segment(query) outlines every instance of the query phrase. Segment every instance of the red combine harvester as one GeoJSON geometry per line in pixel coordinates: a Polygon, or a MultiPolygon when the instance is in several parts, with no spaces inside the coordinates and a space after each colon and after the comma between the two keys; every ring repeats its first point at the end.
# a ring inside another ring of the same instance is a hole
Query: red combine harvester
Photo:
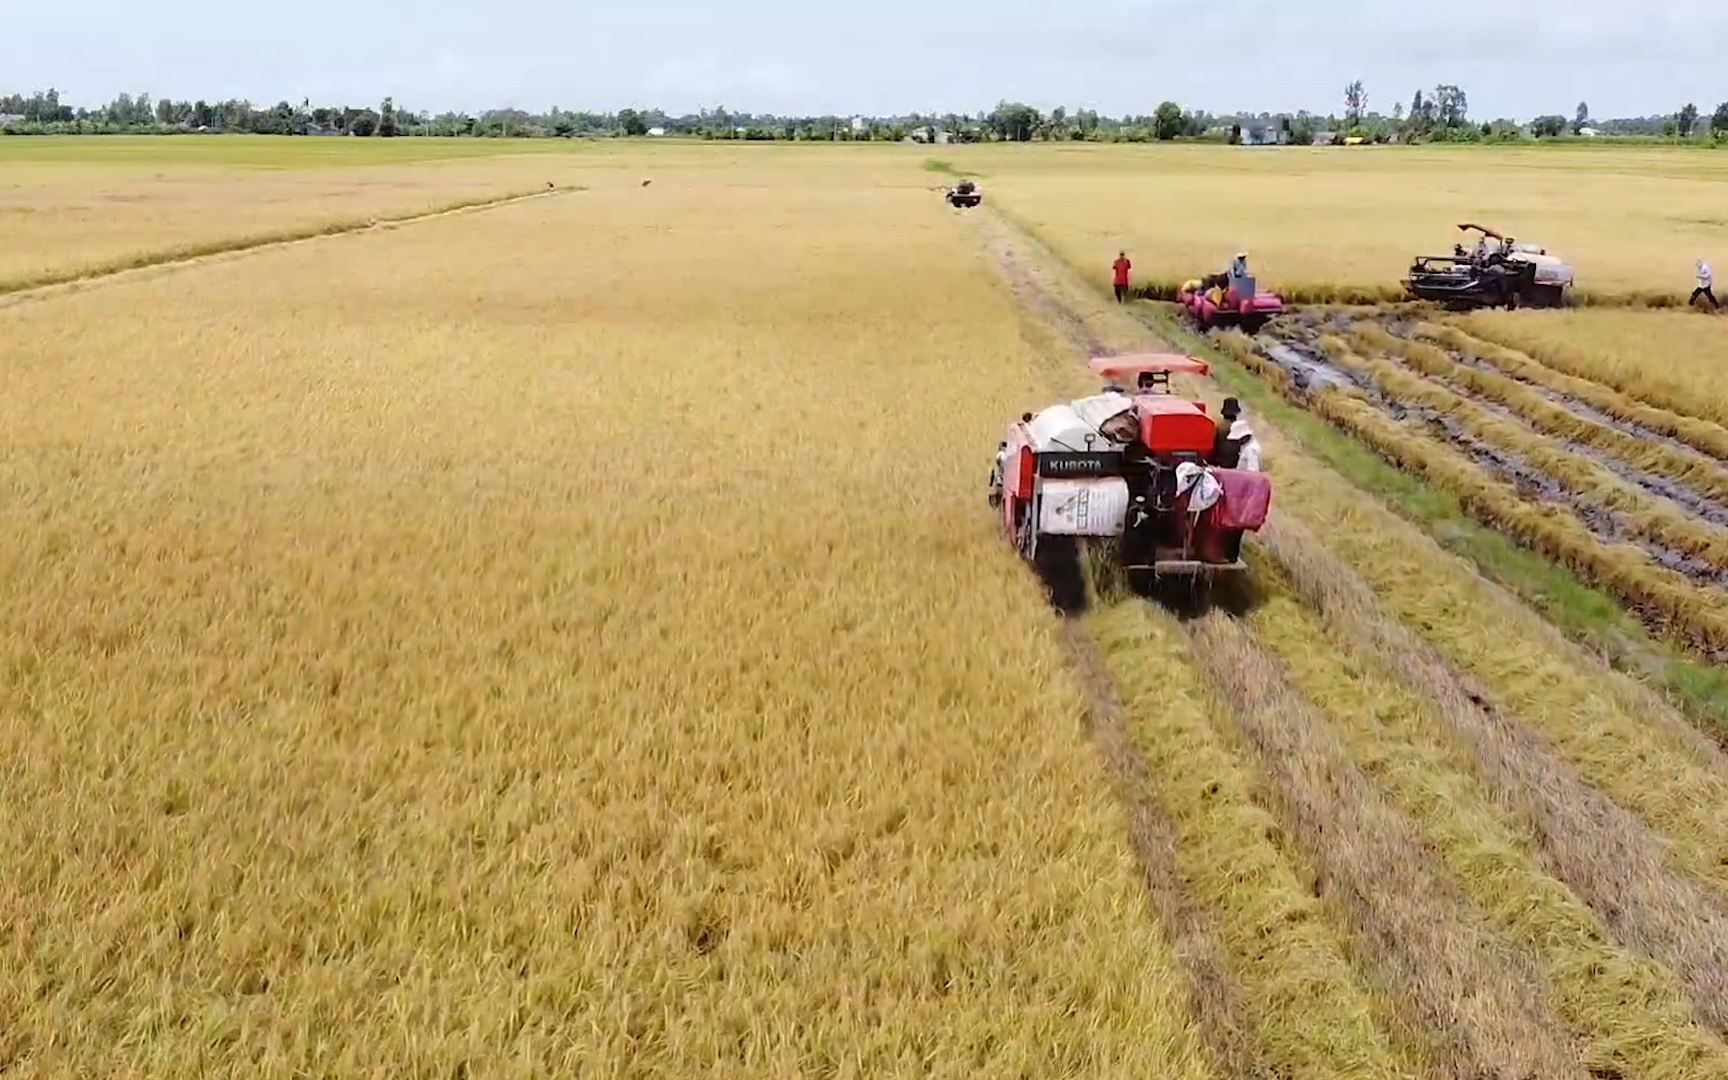
{"type": "Polygon", "coordinates": [[[1233,284],[1228,274],[1214,274],[1202,279],[1185,282],[1178,291],[1177,300],[1184,310],[1202,329],[1237,326],[1250,335],[1257,333],[1267,322],[1284,312],[1284,304],[1280,294],[1258,289],[1252,276],[1233,284]]]}
{"type": "Polygon", "coordinates": [[[1168,579],[1207,581],[1246,570],[1239,553],[1242,534],[1262,527],[1270,505],[1271,483],[1263,473],[1212,467],[1217,424],[1204,405],[1173,395],[1168,387],[1171,373],[1208,374],[1205,362],[1179,353],[1092,358],[1090,369],[1111,384],[1133,378],[1133,393],[1109,384],[1100,394],[1052,406],[1013,422],[1000,446],[990,485],[990,504],[1000,510],[1004,536],[1042,575],[1062,607],[1075,605],[1060,594],[1074,591],[1080,550],[1086,544],[1104,544],[1138,592],[1168,579]]]}

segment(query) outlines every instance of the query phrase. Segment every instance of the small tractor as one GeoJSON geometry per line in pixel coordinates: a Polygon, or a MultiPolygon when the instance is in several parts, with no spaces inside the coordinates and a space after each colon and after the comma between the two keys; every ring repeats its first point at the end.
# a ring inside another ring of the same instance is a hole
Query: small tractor
{"type": "Polygon", "coordinates": [[[1521,243],[1483,226],[1463,222],[1456,227],[1461,231],[1476,231],[1483,234],[1472,251],[1457,243],[1451,256],[1419,256],[1414,259],[1403,285],[1412,298],[1440,303],[1457,311],[1487,307],[1561,307],[1566,302],[1566,291],[1574,284],[1574,269],[1538,245],[1521,243]]]}
{"type": "Polygon", "coordinates": [[[1079,556],[1090,545],[1124,572],[1131,590],[1144,594],[1165,581],[1207,586],[1218,576],[1238,575],[1247,568],[1239,556],[1243,533],[1261,528],[1270,506],[1271,482],[1263,473],[1212,466],[1219,427],[1204,405],[1170,393],[1171,373],[1208,374],[1206,362],[1182,354],[1152,353],[1090,360],[1091,371],[1110,382],[1101,393],[1029,413],[1011,424],[999,447],[989,486],[989,504],[1000,512],[1003,537],[1037,571],[1059,607],[1071,609],[1085,602],[1079,556]],[[1133,379],[1133,394],[1113,383],[1133,379]]]}
{"type": "Polygon", "coordinates": [[[1203,331],[1218,327],[1238,327],[1250,335],[1256,334],[1272,319],[1283,313],[1284,303],[1280,295],[1271,291],[1259,290],[1252,275],[1234,279],[1227,273],[1219,273],[1185,282],[1178,291],[1177,301],[1203,331]]]}
{"type": "Polygon", "coordinates": [[[945,194],[946,201],[951,205],[958,208],[968,208],[978,206],[982,200],[982,192],[978,185],[972,179],[963,179],[956,186],[946,189],[945,194]]]}

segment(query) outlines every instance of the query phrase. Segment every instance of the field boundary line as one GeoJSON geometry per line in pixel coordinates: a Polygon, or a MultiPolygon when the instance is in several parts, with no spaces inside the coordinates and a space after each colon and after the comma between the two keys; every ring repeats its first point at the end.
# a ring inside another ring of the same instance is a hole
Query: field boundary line
{"type": "Polygon", "coordinates": [[[0,308],[80,292],[86,287],[117,281],[145,279],[149,276],[299,244],[369,232],[393,230],[400,227],[585,190],[581,185],[562,188],[523,190],[440,205],[435,209],[391,216],[374,216],[362,221],[352,219],[305,226],[263,235],[254,234],[160,251],[28,279],[0,283],[0,308]]]}

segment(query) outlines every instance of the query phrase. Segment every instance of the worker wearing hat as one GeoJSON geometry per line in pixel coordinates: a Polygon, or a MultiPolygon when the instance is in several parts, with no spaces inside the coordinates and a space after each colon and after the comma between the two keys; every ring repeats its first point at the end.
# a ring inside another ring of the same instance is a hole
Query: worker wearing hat
{"type": "Polygon", "coordinates": [[[1234,397],[1226,397],[1222,404],[1216,428],[1211,463],[1215,467],[1232,468],[1236,466],[1239,448],[1230,443],[1230,430],[1241,414],[1240,401],[1234,397]]]}

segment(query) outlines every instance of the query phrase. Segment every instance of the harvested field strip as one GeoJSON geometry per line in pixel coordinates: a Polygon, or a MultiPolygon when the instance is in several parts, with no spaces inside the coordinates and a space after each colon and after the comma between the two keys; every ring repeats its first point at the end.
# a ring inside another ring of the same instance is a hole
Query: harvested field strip
{"type": "Polygon", "coordinates": [[[1643,822],[1581,780],[1537,736],[1478,691],[1462,682],[1436,653],[1407,628],[1384,615],[1368,585],[1330,554],[1299,524],[1280,523],[1265,535],[1266,549],[1285,570],[1294,589],[1359,655],[1413,693],[1424,706],[1423,728],[1456,747],[1492,789],[1504,814],[1528,828],[1547,871],[1567,884],[1624,943],[1669,966],[1688,988],[1697,1014],[1719,1032],[1728,1031],[1728,919],[1719,896],[1712,896],[1699,882],[1679,876],[1664,865],[1665,847],[1643,822]]]}
{"type": "Polygon", "coordinates": [[[1597,382],[1658,407],[1728,426],[1728,339],[1720,317],[1680,311],[1536,311],[1525,312],[1481,311],[1445,318],[1445,322],[1479,337],[1525,353],[1553,369],[1597,382]]]}
{"type": "Polygon", "coordinates": [[[1649,493],[1586,456],[1537,433],[1504,411],[1498,412],[1408,370],[1391,360],[1359,356],[1338,338],[1327,335],[1320,338],[1321,346],[1334,363],[1371,377],[1377,387],[1399,401],[1414,402],[1452,420],[1475,437],[1508,452],[1590,506],[1616,512],[1616,528],[1659,545],[1653,555],[1689,576],[1720,585],[1728,582],[1728,530],[1686,514],[1669,501],[1649,493]],[[1695,557],[1696,562],[1673,558],[1672,554],[1695,557]]]}
{"type": "Polygon", "coordinates": [[[1667,970],[1615,945],[1592,911],[1545,871],[1531,851],[1531,838],[1507,826],[1488,787],[1474,775],[1468,755],[1439,731],[1430,703],[1372,665],[1352,656],[1353,648],[1332,626],[1287,596],[1276,596],[1248,620],[1256,638],[1282,662],[1295,688],[1337,724],[1340,738],[1353,763],[1377,780],[1404,813],[1419,824],[1427,847],[1441,856],[1457,885],[1504,936],[1541,957],[1551,990],[1551,1006],[1584,1048],[1584,1062],[1594,1076],[1616,1075],[1630,1080],[1728,1079],[1728,1046],[1695,1019],[1684,989],[1667,970]]]}
{"type": "Polygon", "coordinates": [[[1728,462],[1728,426],[1652,404],[1622,390],[1554,366],[1530,354],[1473,335],[1453,325],[1417,328],[1418,334],[1479,361],[1490,364],[1514,378],[1572,398],[1618,420],[1635,425],[1657,435],[1679,441],[1720,462],[1728,462]]]}
{"type": "Polygon", "coordinates": [[[1303,885],[1312,876],[1280,849],[1278,820],[1253,800],[1262,779],[1222,744],[1211,728],[1207,698],[1194,671],[1179,659],[1181,639],[1169,623],[1138,603],[1122,603],[1087,616],[1110,676],[1120,689],[1131,735],[1144,757],[1153,793],[1172,828],[1176,865],[1187,886],[1214,916],[1216,939],[1240,988],[1243,1020],[1251,1030],[1255,1057],[1276,1075],[1295,1077],[1392,1077],[1408,1075],[1372,1018],[1391,1006],[1373,1001],[1357,980],[1320,905],[1303,885]]]}
{"type": "Polygon", "coordinates": [[[81,284],[140,271],[200,263],[207,259],[322,238],[366,231],[374,227],[394,227],[466,212],[488,209],[524,200],[581,190],[572,186],[562,189],[520,189],[491,196],[454,201],[429,211],[417,211],[396,216],[380,215],[318,223],[261,234],[247,234],[205,242],[161,249],[88,265],[77,266],[24,278],[0,280],[0,296],[12,301],[81,284]]]}
{"type": "MultiPolygon", "coordinates": [[[[1426,482],[1305,407],[1310,396],[1293,392],[1278,369],[1260,376],[1210,339],[1201,339],[1167,314],[1141,309],[1138,316],[1160,339],[1210,358],[1214,380],[1279,427],[1262,430],[1281,489],[1297,495],[1291,514],[1328,523],[1334,545],[1437,647],[1509,696],[1537,709],[1561,701],[1556,718],[1567,737],[1577,733],[1576,718],[1644,740],[1654,737],[1666,750],[1684,755],[1688,767],[1728,776],[1721,748],[1728,743],[1728,670],[1658,637],[1608,589],[1481,521],[1452,492],[1426,482]],[[1497,644],[1510,633],[1514,653],[1532,666],[1511,665],[1497,644]],[[1447,625],[1455,621],[1466,631],[1453,640],[1447,625]],[[1599,680],[1610,700],[1591,687],[1599,680]]],[[[1650,761],[1653,752],[1640,748],[1631,761],[1650,761]]]]}
{"type": "Polygon", "coordinates": [[[1201,1037],[1210,1051],[1217,1075],[1222,1078],[1253,1077],[1265,1073],[1242,1004],[1242,995],[1220,946],[1210,914],[1196,899],[1178,873],[1176,827],[1156,798],[1146,765],[1129,734],[1115,688],[1094,647],[1074,622],[1063,626],[1063,636],[1088,699],[1088,728],[1113,777],[1118,798],[1128,818],[1130,838],[1139,860],[1153,910],[1161,927],[1171,936],[1175,955],[1194,990],[1193,1008],[1201,1037]]]}
{"type": "MultiPolygon", "coordinates": [[[[1447,490],[1472,514],[1621,595],[1655,626],[1670,628],[1696,647],[1711,653],[1728,652],[1728,611],[1723,610],[1716,590],[1696,585],[1680,573],[1652,564],[1643,550],[1623,545],[1607,546],[1576,517],[1556,507],[1532,506],[1513,485],[1499,480],[1460,453],[1427,439],[1413,438],[1410,429],[1388,418],[1378,408],[1355,396],[1330,390],[1312,395],[1308,404],[1316,413],[1363,442],[1394,463],[1447,490]]],[[[1245,366],[1282,386],[1283,370],[1260,355],[1246,337],[1233,333],[1218,336],[1221,344],[1245,366]]]]}
{"type": "MultiPolygon", "coordinates": [[[[1364,348],[1392,353],[1424,374],[1463,388],[1513,410],[1540,432],[1611,455],[1639,469],[1689,490],[1668,495],[1696,513],[1719,523],[1728,522],[1728,467],[1718,460],[1664,440],[1652,441],[1652,433],[1633,424],[1619,426],[1611,419],[1601,422],[1557,402],[1548,394],[1501,373],[1492,366],[1460,353],[1449,355],[1441,348],[1395,335],[1376,325],[1357,325],[1351,335],[1364,348]]],[[[1440,328],[1424,326],[1416,330],[1434,332],[1440,328]]]]}
{"type": "Polygon", "coordinates": [[[1283,819],[1319,871],[1322,895],[1355,930],[1349,944],[1400,1009],[1411,1036],[1428,1041],[1442,1067],[1458,1076],[1584,1077],[1574,1046],[1543,1005],[1548,993],[1535,966],[1479,923],[1456,887],[1431,863],[1411,822],[1384,801],[1372,783],[1347,758],[1323,717],[1291,688],[1280,669],[1240,624],[1216,612],[1189,625],[1190,657],[1216,687],[1269,780],[1283,819]]]}

